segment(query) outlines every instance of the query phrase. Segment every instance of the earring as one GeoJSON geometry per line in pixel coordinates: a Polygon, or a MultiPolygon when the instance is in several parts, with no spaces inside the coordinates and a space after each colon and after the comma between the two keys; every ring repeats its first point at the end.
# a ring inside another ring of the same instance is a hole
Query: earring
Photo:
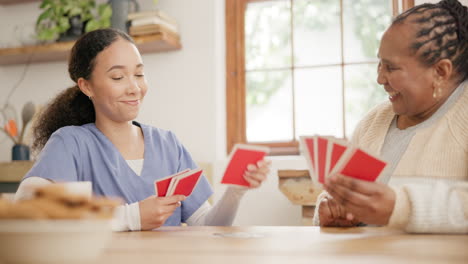
{"type": "Polygon", "coordinates": [[[441,89],[440,84],[439,82],[435,82],[433,85],[433,98],[436,99],[440,96],[441,96],[442,92],[442,87],[441,89]]]}
{"type": "Polygon", "coordinates": [[[437,84],[432,85],[434,86],[433,89],[433,95],[432,95],[434,99],[437,99],[438,95],[437,96],[437,91],[440,89],[437,84]]]}

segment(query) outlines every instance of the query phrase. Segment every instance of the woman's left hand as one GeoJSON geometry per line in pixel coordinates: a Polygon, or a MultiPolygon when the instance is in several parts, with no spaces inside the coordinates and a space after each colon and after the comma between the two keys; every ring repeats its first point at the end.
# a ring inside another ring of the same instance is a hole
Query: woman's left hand
{"type": "Polygon", "coordinates": [[[265,160],[259,160],[256,165],[252,164],[247,165],[247,169],[244,173],[244,178],[250,185],[249,189],[250,188],[257,188],[261,185],[263,181],[265,181],[270,171],[271,161],[265,160]]]}
{"type": "Polygon", "coordinates": [[[360,222],[355,219],[353,215],[344,211],[344,207],[340,205],[331,197],[324,197],[320,202],[318,210],[319,218],[320,222],[320,226],[331,227],[350,227],[355,226],[360,222]]]}
{"type": "Polygon", "coordinates": [[[360,180],[345,176],[339,175],[332,175],[326,182],[324,186],[326,191],[347,211],[359,218],[359,220],[367,224],[387,225],[394,208],[396,196],[394,192],[391,188],[384,184],[376,182],[371,182],[360,180]]]}

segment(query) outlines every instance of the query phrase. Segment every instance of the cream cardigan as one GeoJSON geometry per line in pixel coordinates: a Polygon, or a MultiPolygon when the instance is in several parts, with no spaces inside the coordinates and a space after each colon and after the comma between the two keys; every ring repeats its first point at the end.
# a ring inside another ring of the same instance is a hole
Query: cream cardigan
{"type": "MultiPolygon", "coordinates": [[[[432,125],[418,130],[412,139],[391,177],[390,185],[396,194],[396,201],[393,212],[388,225],[404,229],[409,232],[428,233],[468,233],[468,227],[468,80],[461,85],[466,85],[463,93],[447,112],[432,125]]],[[[395,115],[389,101],[373,109],[358,125],[351,141],[355,144],[373,153],[380,153],[389,127],[395,115]]],[[[316,213],[314,221],[318,225],[318,217],[316,213]]],[[[318,199],[317,210],[319,206],[322,196],[318,199]]]]}

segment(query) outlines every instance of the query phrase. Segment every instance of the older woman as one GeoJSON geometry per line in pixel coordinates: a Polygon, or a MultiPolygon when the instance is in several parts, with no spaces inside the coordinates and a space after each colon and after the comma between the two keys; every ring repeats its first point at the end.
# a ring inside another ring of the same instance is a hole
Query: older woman
{"type": "Polygon", "coordinates": [[[361,121],[352,138],[353,143],[374,153],[378,153],[390,162],[391,181],[389,186],[379,183],[361,181],[340,175],[333,175],[325,185],[326,193],[320,195],[316,212],[315,223],[324,226],[350,226],[362,222],[367,224],[386,225],[401,228],[409,232],[429,232],[462,233],[468,232],[468,51],[468,9],[455,0],[445,0],[435,4],[425,4],[417,6],[398,16],[383,36],[379,50],[378,81],[389,95],[389,101],[375,108],[361,121]]]}

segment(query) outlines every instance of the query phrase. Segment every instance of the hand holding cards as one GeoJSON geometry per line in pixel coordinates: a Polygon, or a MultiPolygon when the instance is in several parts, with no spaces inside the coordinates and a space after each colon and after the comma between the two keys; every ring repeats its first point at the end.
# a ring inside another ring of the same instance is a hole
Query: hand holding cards
{"type": "Polygon", "coordinates": [[[240,144],[236,144],[231,152],[229,157],[229,161],[223,176],[221,183],[225,184],[229,184],[241,186],[250,187],[250,185],[244,178],[244,172],[246,171],[249,164],[257,164],[258,161],[263,160],[267,153],[269,153],[269,148],[267,147],[247,145],[240,144]]]}
{"type": "MultiPolygon", "coordinates": [[[[249,187],[251,187],[249,183],[244,179],[244,174],[247,170],[247,165],[252,164],[256,165],[259,161],[263,160],[266,155],[269,151],[268,147],[257,146],[237,144],[233,149],[229,157],[229,161],[224,173],[221,183],[249,187]]],[[[187,169],[185,170],[158,180],[154,182],[156,195],[159,197],[166,197],[179,194],[187,196],[191,194],[201,177],[202,173],[202,169],[197,169],[191,170],[187,169]]]]}
{"type": "Polygon", "coordinates": [[[197,169],[191,170],[187,169],[180,172],[166,177],[162,179],[155,181],[155,189],[157,197],[166,197],[174,195],[183,195],[187,197],[190,196],[201,177],[202,173],[202,169],[197,169]]]}
{"type": "Polygon", "coordinates": [[[381,179],[387,163],[381,159],[363,150],[344,141],[332,137],[310,136],[302,136],[300,141],[302,152],[306,159],[309,168],[310,174],[314,182],[320,184],[324,184],[327,177],[334,174],[340,174],[362,180],[371,181],[375,181],[378,179],[386,183],[388,179],[381,179]]]}

